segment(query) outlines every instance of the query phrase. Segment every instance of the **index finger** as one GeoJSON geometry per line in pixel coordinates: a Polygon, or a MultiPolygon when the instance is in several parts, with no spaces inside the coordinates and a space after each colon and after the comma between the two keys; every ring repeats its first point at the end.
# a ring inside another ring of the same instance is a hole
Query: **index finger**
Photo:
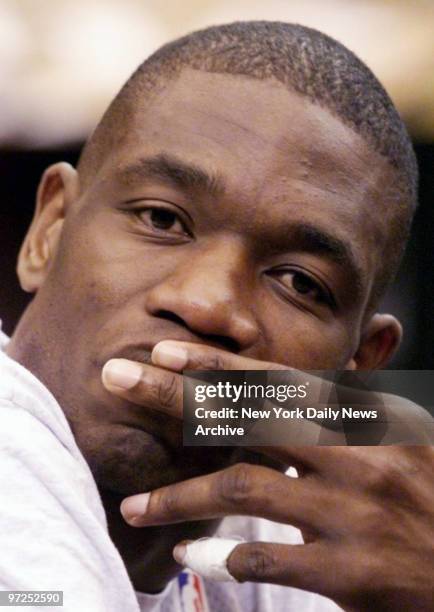
{"type": "MultiPolygon", "coordinates": [[[[183,419],[183,376],[179,373],[142,363],[129,361],[124,359],[115,359],[108,362],[104,367],[102,374],[102,381],[107,390],[133,403],[161,412],[178,419],[183,419]]],[[[261,454],[295,467],[301,472],[313,470],[317,449],[310,447],[304,448],[300,447],[271,449],[264,446],[255,450],[261,454]]],[[[312,429],[316,428],[316,424],[310,424],[312,429]]],[[[268,444],[267,440],[262,440],[262,444],[268,444]]]]}
{"type": "MultiPolygon", "coordinates": [[[[165,340],[158,343],[154,348],[152,352],[152,361],[155,365],[177,371],[181,371],[186,369],[197,370],[280,370],[287,371],[292,369],[290,367],[271,362],[262,361],[234,354],[214,347],[201,344],[169,340],[165,340]]],[[[293,370],[295,374],[299,371],[293,370]]]]}
{"type": "Polygon", "coordinates": [[[112,359],[105,364],[102,373],[102,382],[107,390],[129,401],[167,414],[178,419],[182,419],[183,403],[183,375],[149,365],[124,359],[112,359]]]}
{"type": "MultiPolygon", "coordinates": [[[[136,527],[141,527],[216,518],[232,515],[255,516],[312,530],[319,532],[332,527],[336,517],[328,512],[324,512],[325,504],[334,499],[334,493],[318,480],[294,478],[268,467],[244,463],[240,463],[222,470],[156,489],[148,493],[135,495],[123,500],[121,507],[121,512],[126,521],[136,527]]],[[[342,501],[338,495],[337,504],[342,501]]]]}

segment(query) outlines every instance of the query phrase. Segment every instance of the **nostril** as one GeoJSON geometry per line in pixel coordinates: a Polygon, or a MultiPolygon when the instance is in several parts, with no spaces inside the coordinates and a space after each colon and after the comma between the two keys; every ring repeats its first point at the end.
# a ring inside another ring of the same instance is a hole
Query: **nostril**
{"type": "Polygon", "coordinates": [[[191,328],[184,319],[171,311],[161,309],[154,313],[154,316],[173,322],[189,330],[197,339],[206,344],[209,344],[230,352],[237,353],[239,352],[241,348],[239,343],[231,337],[217,334],[204,334],[195,329],[191,328]]]}
{"type": "Polygon", "coordinates": [[[153,315],[176,323],[185,327],[189,327],[188,326],[184,320],[173,312],[165,310],[161,309],[163,310],[159,310],[153,315]]]}
{"type": "Polygon", "coordinates": [[[202,337],[204,341],[209,343],[213,345],[217,345],[218,347],[233,353],[238,353],[240,350],[240,346],[238,342],[227,336],[217,335],[203,335],[202,337]]]}

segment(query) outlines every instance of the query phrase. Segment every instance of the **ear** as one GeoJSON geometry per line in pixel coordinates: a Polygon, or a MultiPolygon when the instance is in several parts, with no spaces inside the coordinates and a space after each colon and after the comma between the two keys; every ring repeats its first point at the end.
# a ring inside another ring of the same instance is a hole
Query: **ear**
{"type": "Polygon", "coordinates": [[[380,369],[386,365],[393,355],[399,346],[402,338],[402,326],[396,318],[389,314],[380,314],[376,313],[368,322],[362,335],[359,346],[354,356],[347,364],[346,369],[355,370],[365,370],[380,369]]]}
{"type": "Polygon", "coordinates": [[[78,196],[79,190],[78,175],[75,169],[69,164],[65,162],[60,162],[49,167],[42,176],[37,192],[35,213],[31,224],[23,243],[18,257],[17,272],[21,286],[26,292],[36,292],[43,283],[46,277],[51,263],[55,255],[67,209],[78,196]]]}

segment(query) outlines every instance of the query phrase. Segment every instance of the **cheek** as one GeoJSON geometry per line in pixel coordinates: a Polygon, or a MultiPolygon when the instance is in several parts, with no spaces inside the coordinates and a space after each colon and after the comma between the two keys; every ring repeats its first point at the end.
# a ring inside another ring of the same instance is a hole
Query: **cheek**
{"type": "Polygon", "coordinates": [[[289,305],[290,312],[284,316],[276,314],[270,321],[269,331],[266,335],[268,340],[265,348],[266,356],[262,359],[275,362],[299,369],[311,370],[334,369],[344,368],[349,358],[351,351],[351,341],[345,328],[336,320],[326,323],[289,305]],[[276,321],[285,321],[277,325],[276,321]]]}
{"type": "MultiPolygon", "coordinates": [[[[127,345],[134,344],[153,334],[154,323],[147,314],[146,299],[149,291],[170,273],[174,255],[162,247],[146,245],[142,239],[124,230],[120,221],[115,215],[99,215],[97,219],[72,223],[66,228],[51,275],[51,286],[47,296],[57,312],[56,304],[62,303],[61,330],[56,333],[58,338],[60,333],[75,362],[93,363],[98,369],[108,359],[116,355],[117,351],[127,345]]],[[[99,379],[99,371],[95,376],[99,379]]]]}
{"type": "Polygon", "coordinates": [[[53,271],[53,286],[71,289],[70,302],[79,314],[84,313],[91,316],[102,310],[106,311],[124,306],[148,284],[152,284],[160,272],[157,259],[147,255],[142,243],[126,232],[120,229],[115,217],[106,219],[106,215],[100,214],[93,219],[84,219],[67,227],[61,244],[53,271]]]}

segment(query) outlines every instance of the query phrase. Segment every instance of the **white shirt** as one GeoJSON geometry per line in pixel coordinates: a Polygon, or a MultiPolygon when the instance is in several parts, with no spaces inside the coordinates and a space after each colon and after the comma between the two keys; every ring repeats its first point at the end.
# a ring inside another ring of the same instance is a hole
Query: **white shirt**
{"type": "MultiPolygon", "coordinates": [[[[64,607],[43,608],[68,612],[243,612],[324,612],[340,610],[333,602],[320,596],[295,589],[265,584],[243,583],[219,583],[203,580],[190,572],[182,572],[158,596],[135,592],[120,554],[109,537],[105,514],[94,478],[76,443],[68,423],[57,401],[45,386],[25,368],[7,356],[2,350],[9,339],[0,331],[0,489],[2,493],[0,509],[0,590],[59,590],[64,592],[64,607]]],[[[262,519],[232,517],[223,521],[219,533],[227,535],[238,535],[247,540],[280,541],[294,544],[301,542],[301,534],[294,528],[275,524],[262,519]]],[[[19,610],[35,610],[28,606],[19,610]]]]}

